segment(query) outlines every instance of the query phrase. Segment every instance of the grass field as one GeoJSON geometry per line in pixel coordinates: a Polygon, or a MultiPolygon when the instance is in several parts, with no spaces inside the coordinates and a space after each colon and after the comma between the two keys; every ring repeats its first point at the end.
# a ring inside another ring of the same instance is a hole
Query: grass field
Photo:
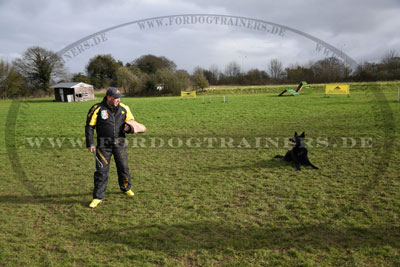
{"type": "Polygon", "coordinates": [[[0,101],[0,266],[278,266],[400,266],[400,228],[399,131],[400,103],[396,102],[399,83],[351,84],[351,96],[334,96],[325,98],[322,85],[312,86],[312,94],[293,97],[275,97],[282,87],[232,87],[220,88],[194,99],[182,99],[175,97],[153,98],[124,98],[122,102],[129,105],[136,119],[147,126],[148,132],[142,135],[129,137],[129,159],[135,197],[129,198],[119,192],[115,164],[111,164],[110,177],[105,200],[97,209],[89,210],[93,185],[94,158],[79,142],[84,136],[84,127],[87,111],[96,101],[80,103],[56,103],[49,99],[34,99],[21,102],[0,101]],[[287,140],[295,131],[305,131],[309,142],[309,158],[320,170],[305,168],[296,173],[294,166],[272,157],[287,152],[287,140]],[[229,95],[229,102],[222,105],[222,95],[229,95]]]}

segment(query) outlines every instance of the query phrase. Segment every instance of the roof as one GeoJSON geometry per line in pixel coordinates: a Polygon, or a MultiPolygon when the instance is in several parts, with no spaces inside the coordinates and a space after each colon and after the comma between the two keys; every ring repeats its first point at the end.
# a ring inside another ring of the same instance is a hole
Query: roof
{"type": "Polygon", "coordinates": [[[92,85],[81,82],[66,82],[62,83],[59,83],[52,86],[50,87],[53,88],[70,88],[79,87],[84,86],[82,87],[92,86],[92,85]]]}

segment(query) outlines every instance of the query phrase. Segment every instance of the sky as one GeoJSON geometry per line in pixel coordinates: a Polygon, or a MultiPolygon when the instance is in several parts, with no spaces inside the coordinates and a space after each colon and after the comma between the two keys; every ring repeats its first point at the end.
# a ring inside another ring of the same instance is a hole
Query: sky
{"type": "Polygon", "coordinates": [[[279,59],[287,67],[297,64],[308,64],[327,57],[317,47],[317,43],[299,34],[287,30],[280,34],[269,33],[261,26],[256,27],[255,19],[285,26],[310,35],[329,44],[359,63],[366,61],[377,62],[391,49],[400,54],[400,23],[400,0],[291,0],[272,1],[268,0],[185,0],[52,0],[0,0],[0,59],[11,61],[21,56],[28,47],[39,46],[57,52],[82,38],[111,27],[129,22],[163,16],[189,14],[213,14],[249,18],[242,27],[227,23],[222,23],[222,17],[211,23],[184,23],[183,17],[164,18],[161,22],[163,26],[150,28],[147,20],[142,26],[135,23],[106,32],[102,35],[81,44],[81,50],[70,51],[70,57],[66,60],[65,65],[70,73],[84,72],[89,59],[99,54],[111,54],[115,59],[126,63],[146,54],[164,56],[176,63],[178,69],[185,69],[191,72],[197,65],[208,70],[212,65],[223,71],[228,63],[234,61],[240,65],[243,71],[255,68],[266,70],[271,59],[279,59]]]}

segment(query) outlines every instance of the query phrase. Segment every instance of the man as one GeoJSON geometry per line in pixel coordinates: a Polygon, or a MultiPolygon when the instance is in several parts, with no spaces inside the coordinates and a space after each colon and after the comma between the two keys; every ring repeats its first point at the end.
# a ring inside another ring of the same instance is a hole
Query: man
{"type": "Polygon", "coordinates": [[[95,208],[100,204],[104,198],[108,179],[109,167],[111,156],[114,155],[114,159],[116,164],[118,177],[119,186],[122,192],[128,196],[135,195],[131,189],[131,178],[128,167],[127,146],[125,142],[125,133],[145,132],[147,127],[134,121],[134,118],[128,106],[120,103],[120,97],[124,97],[117,88],[110,87],[107,91],[103,101],[92,106],[88,113],[85,129],[86,145],[89,151],[95,153],[96,163],[96,170],[94,174],[94,183],[93,200],[88,207],[95,208]],[[94,140],[94,129],[96,129],[97,137],[97,146],[95,149],[94,140]]]}

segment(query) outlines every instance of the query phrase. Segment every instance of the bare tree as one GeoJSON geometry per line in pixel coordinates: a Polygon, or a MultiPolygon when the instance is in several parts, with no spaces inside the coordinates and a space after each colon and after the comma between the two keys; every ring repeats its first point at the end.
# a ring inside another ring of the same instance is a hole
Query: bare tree
{"type": "Polygon", "coordinates": [[[225,74],[230,77],[237,77],[239,76],[241,72],[241,68],[239,64],[235,61],[233,61],[226,65],[225,70],[225,74]]]}
{"type": "Polygon", "coordinates": [[[388,51],[384,56],[381,61],[381,63],[386,65],[391,64],[397,57],[398,59],[398,55],[397,52],[393,49],[392,49],[388,51]]]}
{"type": "Polygon", "coordinates": [[[33,89],[40,89],[47,93],[49,89],[51,80],[61,76],[65,73],[64,67],[64,63],[60,57],[56,53],[38,46],[34,46],[29,48],[23,53],[22,58],[15,60],[13,64],[16,70],[24,76],[29,82],[33,89]]]}
{"type": "Polygon", "coordinates": [[[331,57],[321,60],[317,61],[312,65],[311,69],[315,75],[316,82],[334,82],[345,81],[349,76],[351,71],[348,66],[345,65],[342,61],[335,57],[331,57]]]}
{"type": "Polygon", "coordinates": [[[277,59],[272,59],[269,63],[268,68],[268,72],[271,78],[274,79],[278,79],[282,78],[283,74],[283,67],[282,62],[277,59]]]}
{"type": "Polygon", "coordinates": [[[219,70],[218,66],[216,64],[212,64],[209,69],[210,72],[212,73],[216,80],[220,79],[219,78],[220,71],[219,70]]]}
{"type": "Polygon", "coordinates": [[[399,79],[400,77],[400,58],[396,51],[392,49],[392,50],[388,51],[382,59],[381,62],[380,66],[380,70],[378,72],[379,79],[384,80],[392,80],[399,79]]]}

